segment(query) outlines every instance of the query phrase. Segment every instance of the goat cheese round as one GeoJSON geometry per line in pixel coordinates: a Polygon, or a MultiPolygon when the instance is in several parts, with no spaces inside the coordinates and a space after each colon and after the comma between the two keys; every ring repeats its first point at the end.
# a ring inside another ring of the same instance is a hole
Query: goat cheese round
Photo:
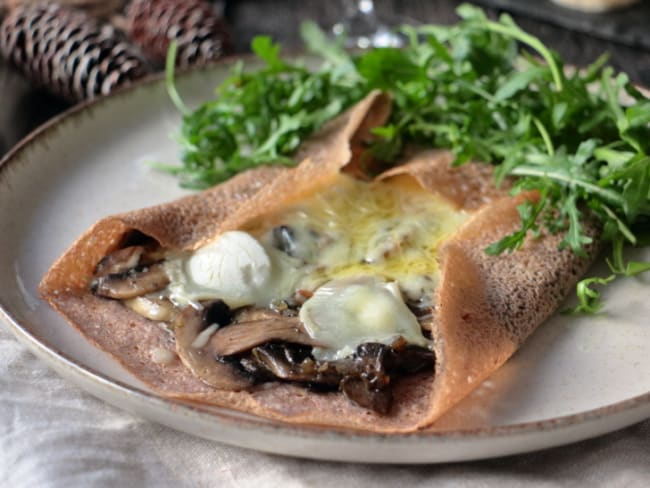
{"type": "Polygon", "coordinates": [[[218,239],[196,251],[188,260],[186,264],[186,269],[190,279],[197,285],[212,292],[215,297],[219,297],[231,307],[234,308],[255,303],[259,295],[271,279],[271,261],[263,246],[254,238],[246,232],[238,231],[229,231],[221,235],[218,239]]]}
{"type": "Polygon", "coordinates": [[[336,360],[351,355],[359,345],[369,342],[390,344],[401,335],[408,343],[427,347],[429,342],[423,335],[417,319],[404,303],[394,283],[387,283],[371,277],[333,280],[318,288],[312,297],[305,302],[300,311],[300,318],[308,334],[326,347],[314,348],[313,355],[318,360],[336,360]]]}

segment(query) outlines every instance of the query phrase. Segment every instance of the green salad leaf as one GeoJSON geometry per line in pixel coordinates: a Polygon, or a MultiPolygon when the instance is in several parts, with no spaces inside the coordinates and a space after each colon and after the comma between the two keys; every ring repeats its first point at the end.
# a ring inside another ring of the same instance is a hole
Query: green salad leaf
{"type": "Polygon", "coordinates": [[[290,156],[307,136],[375,88],[387,91],[393,96],[393,112],[387,124],[374,130],[377,140],[369,149],[374,157],[389,164],[395,163],[406,146],[446,148],[454,152],[456,166],[474,159],[495,166],[497,185],[507,178],[514,178],[514,192],[535,189],[541,193],[540,201],[520,206],[521,228],[485,249],[492,254],[516,251],[529,234],[535,235],[544,228],[564,235],[561,245],[582,256],[591,240],[584,227],[586,218],[596,218],[602,227],[604,240],[613,243],[612,277],[587,279],[578,286],[579,311],[597,312],[601,295],[593,286],[609,283],[616,276],[627,276],[648,271],[648,263],[623,263],[622,245],[637,245],[641,231],[650,227],[650,100],[633,85],[625,74],[615,74],[604,55],[583,70],[566,70],[561,57],[522,29],[506,14],[497,21],[489,19],[480,8],[464,4],[457,10],[460,20],[456,25],[403,27],[408,43],[404,49],[376,48],[353,55],[328,38],[311,22],[301,28],[307,49],[324,61],[321,67],[312,71],[297,61],[283,60],[279,46],[266,37],[257,37],[251,46],[265,66],[248,72],[239,64],[217,90],[217,97],[190,112],[181,103],[168,70],[169,94],[184,114],[181,130],[182,166],[166,169],[178,175],[183,186],[204,188],[225,180],[237,172],[263,164],[294,164],[290,156]]]}
{"type": "MultiPolygon", "coordinates": [[[[312,72],[303,65],[286,61],[280,57],[280,46],[264,35],[253,39],[252,49],[265,66],[255,71],[246,71],[241,63],[237,64],[230,75],[216,90],[216,98],[205,103],[193,111],[187,110],[177,93],[173,81],[173,60],[167,63],[167,85],[170,96],[183,115],[179,139],[182,150],[182,166],[157,166],[178,176],[183,187],[204,189],[227,179],[239,172],[264,164],[293,165],[291,155],[303,140],[329,120],[363,97],[364,86],[349,81],[344,73],[324,67],[312,72]]],[[[175,55],[172,47],[169,58],[175,55]]]]}

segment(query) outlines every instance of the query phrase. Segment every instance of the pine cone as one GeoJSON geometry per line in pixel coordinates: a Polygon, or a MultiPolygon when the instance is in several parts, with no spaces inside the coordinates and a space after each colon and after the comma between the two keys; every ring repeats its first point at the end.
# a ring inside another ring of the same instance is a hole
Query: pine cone
{"type": "MultiPolygon", "coordinates": [[[[83,10],[87,13],[95,17],[107,18],[121,9],[126,2],[123,0],[57,0],[56,3],[64,7],[68,7],[83,10]]],[[[43,0],[0,0],[0,11],[4,2],[9,9],[15,8],[22,5],[40,3],[44,3],[43,0]]]]}
{"type": "Polygon", "coordinates": [[[100,26],[96,20],[83,12],[51,4],[30,4],[17,7],[11,10],[0,26],[0,51],[7,60],[11,61],[33,81],[69,101],[76,101],[109,93],[112,89],[144,75],[150,70],[135,48],[117,38],[115,29],[108,25],[100,26]]]}
{"type": "Polygon", "coordinates": [[[175,39],[178,45],[176,62],[177,66],[186,67],[193,65],[201,65],[218,58],[228,50],[228,37],[225,23],[216,13],[212,5],[205,0],[188,0],[181,2],[173,0],[132,0],[126,8],[125,30],[131,38],[153,62],[163,64],[170,42],[175,39]]]}

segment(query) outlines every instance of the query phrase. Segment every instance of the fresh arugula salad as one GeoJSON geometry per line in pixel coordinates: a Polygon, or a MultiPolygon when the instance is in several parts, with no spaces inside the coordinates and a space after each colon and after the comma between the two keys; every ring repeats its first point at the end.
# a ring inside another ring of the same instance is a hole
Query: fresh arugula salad
{"type": "Polygon", "coordinates": [[[619,276],[632,276],[650,270],[650,263],[624,260],[623,246],[646,244],[650,221],[650,101],[623,73],[615,74],[604,55],[587,68],[567,70],[561,58],[503,14],[498,21],[490,20],[480,8],[464,5],[458,9],[459,23],[451,26],[430,25],[401,28],[408,41],[404,49],[378,48],[351,54],[329,39],[313,22],[303,25],[302,32],[308,52],[323,59],[321,67],[314,70],[280,57],[280,46],[265,36],[254,38],[252,48],[264,67],[250,71],[241,62],[218,88],[216,97],[190,112],[177,94],[173,80],[174,47],[168,58],[167,81],[170,95],[184,115],[180,133],[182,166],[162,168],[177,175],[182,186],[199,189],[210,187],[242,171],[264,164],[294,165],[291,155],[306,137],[375,88],[386,91],[394,97],[392,115],[387,125],[374,129],[377,140],[369,149],[375,158],[390,166],[409,145],[451,149],[458,165],[473,160],[495,165],[497,184],[507,177],[515,177],[514,192],[535,189],[542,195],[538,202],[520,205],[521,229],[485,249],[492,254],[515,251],[527,236],[545,228],[565,235],[561,245],[580,255],[592,239],[584,234],[582,223],[588,214],[601,222],[603,240],[612,244],[611,276],[585,279],[578,286],[579,312],[597,312],[601,305],[596,285],[604,285],[619,276]]]}

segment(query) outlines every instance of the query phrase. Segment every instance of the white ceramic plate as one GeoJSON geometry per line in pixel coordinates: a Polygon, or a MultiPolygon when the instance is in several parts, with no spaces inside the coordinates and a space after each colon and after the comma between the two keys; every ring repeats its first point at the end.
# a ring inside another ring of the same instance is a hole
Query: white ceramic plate
{"type": "MultiPolygon", "coordinates": [[[[595,317],[556,316],[541,327],[515,357],[429,431],[408,435],[377,435],[285,425],[217,408],[203,408],[157,398],[124,370],[87,343],[37,297],[36,286],[47,269],[81,232],[103,216],[170,200],[185,194],[171,177],[151,170],[146,161],[177,162],[179,149],[173,138],[179,127],[180,117],[168,100],[162,82],[154,80],[77,109],[43,127],[26,139],[4,160],[0,170],[0,300],[3,318],[18,338],[59,373],[109,403],[174,428],[225,443],[283,454],[323,459],[366,462],[415,463],[469,460],[523,452],[564,444],[605,433],[650,417],[650,276],[615,283],[605,293],[607,311],[595,317]]],[[[191,73],[180,80],[179,90],[191,105],[211,96],[215,84],[229,71],[227,62],[208,70],[191,73]]],[[[650,248],[637,252],[638,259],[650,259],[650,248]]]]}

